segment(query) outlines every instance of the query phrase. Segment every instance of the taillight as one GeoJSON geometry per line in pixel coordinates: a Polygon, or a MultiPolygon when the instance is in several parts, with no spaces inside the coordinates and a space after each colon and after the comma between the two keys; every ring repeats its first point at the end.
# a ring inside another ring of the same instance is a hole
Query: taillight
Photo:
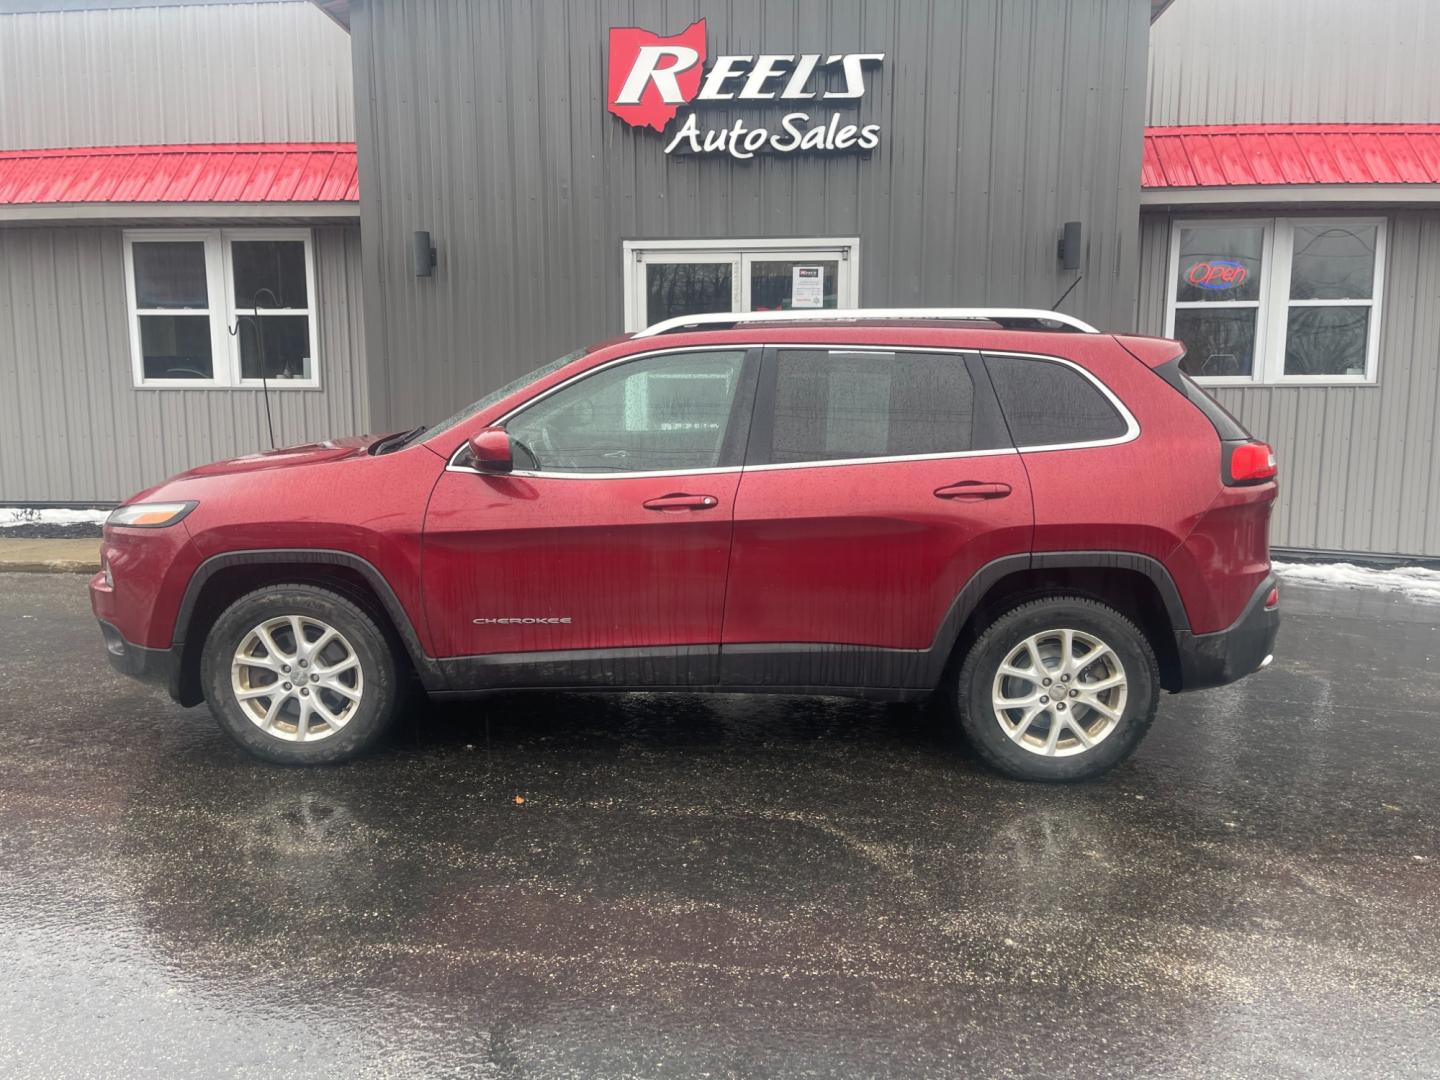
{"type": "Polygon", "coordinates": [[[1273,611],[1279,608],[1280,598],[1277,586],[1272,588],[1267,595],[1263,605],[1265,611],[1273,611]]]}
{"type": "Polygon", "coordinates": [[[1227,485],[1238,485],[1257,484],[1274,478],[1277,474],[1274,452],[1270,446],[1263,442],[1229,442],[1225,444],[1224,481],[1227,485]]]}

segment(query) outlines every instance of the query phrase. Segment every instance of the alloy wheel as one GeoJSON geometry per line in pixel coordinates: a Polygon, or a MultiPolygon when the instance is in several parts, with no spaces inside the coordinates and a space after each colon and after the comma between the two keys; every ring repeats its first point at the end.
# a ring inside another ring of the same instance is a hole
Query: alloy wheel
{"type": "Polygon", "coordinates": [[[284,741],[315,742],[335,734],[355,716],[363,696],[363,672],[358,655],[348,640],[335,628],[311,616],[287,615],[268,619],[247,632],[234,654],[231,669],[232,690],[243,713],[261,730],[284,741]]]}
{"type": "Polygon", "coordinates": [[[1073,629],[1051,629],[1029,636],[1013,648],[999,667],[992,686],[993,713],[1005,735],[1019,746],[1040,756],[1063,757],[1087,752],[1110,735],[1118,726],[1126,705],[1128,683],[1123,664],[1113,648],[1095,635],[1073,629]]]}

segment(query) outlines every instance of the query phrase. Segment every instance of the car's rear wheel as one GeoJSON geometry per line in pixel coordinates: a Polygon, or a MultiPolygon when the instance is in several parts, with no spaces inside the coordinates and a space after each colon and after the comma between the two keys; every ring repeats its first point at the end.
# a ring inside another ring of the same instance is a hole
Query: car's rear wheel
{"type": "Polygon", "coordinates": [[[281,585],[258,590],[239,599],[220,616],[207,636],[202,655],[202,679],[208,703],[220,726],[250,752],[269,760],[287,764],[319,764],[348,760],[374,745],[391,725],[399,708],[399,665],[388,638],[373,618],[350,600],[324,588],[301,585],[281,585]]]}
{"type": "Polygon", "coordinates": [[[1158,705],[1159,673],[1153,649],[1139,627],[1113,608],[1088,598],[1065,596],[1027,602],[998,617],[976,640],[959,671],[956,689],[960,725],[981,758],[998,770],[1020,780],[1073,781],[1096,777],[1130,756],[1149,727],[1158,705]]]}

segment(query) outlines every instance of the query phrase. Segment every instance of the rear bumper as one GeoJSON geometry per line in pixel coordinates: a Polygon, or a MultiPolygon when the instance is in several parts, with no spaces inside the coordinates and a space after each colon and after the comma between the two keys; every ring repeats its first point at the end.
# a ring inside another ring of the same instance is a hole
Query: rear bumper
{"type": "Polygon", "coordinates": [[[1262,583],[1248,602],[1240,617],[1228,629],[1208,634],[1194,634],[1187,631],[1177,632],[1176,638],[1181,670],[1181,691],[1188,691],[1228,684],[1255,672],[1265,665],[1272,656],[1280,621],[1279,607],[1267,610],[1264,602],[1276,585],[1276,578],[1271,574],[1262,583]]]}
{"type": "Polygon", "coordinates": [[[175,701],[183,703],[180,690],[180,657],[178,648],[149,648],[131,643],[111,624],[103,620],[99,621],[108,659],[115,669],[128,676],[164,688],[175,701]]]}

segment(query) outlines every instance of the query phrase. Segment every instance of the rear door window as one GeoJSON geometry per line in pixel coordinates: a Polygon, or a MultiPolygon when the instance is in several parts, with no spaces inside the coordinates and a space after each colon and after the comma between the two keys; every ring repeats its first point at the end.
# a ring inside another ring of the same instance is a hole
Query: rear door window
{"type": "Polygon", "coordinates": [[[1077,370],[1059,362],[1040,358],[1003,356],[986,354],[985,363],[1015,444],[1021,449],[1108,441],[1126,436],[1128,429],[1127,421],[1094,382],[1077,370]]]}
{"type": "Polygon", "coordinates": [[[952,454],[1004,445],[985,421],[983,411],[977,421],[976,386],[964,354],[860,349],[777,349],[766,380],[773,380],[771,430],[752,442],[752,462],[790,464],[952,454]]]}

